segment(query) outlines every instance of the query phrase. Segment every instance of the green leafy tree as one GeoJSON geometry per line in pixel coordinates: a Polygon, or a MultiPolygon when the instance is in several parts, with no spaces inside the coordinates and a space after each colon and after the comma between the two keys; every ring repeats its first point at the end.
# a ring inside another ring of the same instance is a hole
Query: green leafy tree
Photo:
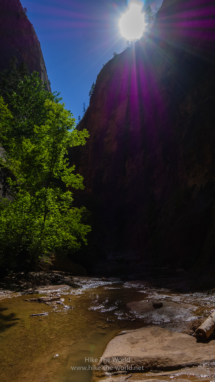
{"type": "MultiPolygon", "coordinates": [[[[6,103],[10,103],[10,97],[13,92],[17,93],[21,81],[23,81],[26,76],[29,76],[29,71],[27,66],[25,62],[21,62],[18,66],[17,59],[15,56],[13,56],[8,67],[4,70],[0,72],[0,95],[2,95],[6,103]]],[[[52,85],[51,84],[49,80],[48,81],[50,86],[52,85]]],[[[51,94],[51,92],[49,96],[50,98],[51,94]]]]}
{"type": "Polygon", "coordinates": [[[30,76],[26,76],[17,86],[17,92],[8,95],[9,109],[5,104],[2,97],[0,97],[0,144],[4,149],[4,154],[0,159],[0,166],[10,174],[7,179],[12,199],[0,198],[0,262],[2,266],[16,267],[21,260],[26,259],[36,262],[41,256],[53,253],[65,253],[71,248],[75,250],[80,248],[82,242],[87,244],[86,236],[90,230],[90,226],[83,224],[84,207],[76,209],[73,205],[73,195],[70,188],[83,188],[83,179],[79,174],[74,174],[75,166],[69,167],[67,156],[67,151],[69,147],[84,145],[88,136],[87,130],[79,131],[75,130],[75,120],[70,112],[65,109],[64,105],[57,96],[47,92],[38,75],[34,73],[30,76]]]}
{"type": "Polygon", "coordinates": [[[5,101],[8,102],[8,98],[13,92],[14,90],[16,93],[17,87],[19,84],[24,78],[24,77],[29,75],[27,66],[24,62],[18,65],[17,64],[17,59],[14,55],[10,61],[8,68],[2,71],[1,70],[0,77],[1,78],[0,85],[0,95],[2,95],[5,101]]]}

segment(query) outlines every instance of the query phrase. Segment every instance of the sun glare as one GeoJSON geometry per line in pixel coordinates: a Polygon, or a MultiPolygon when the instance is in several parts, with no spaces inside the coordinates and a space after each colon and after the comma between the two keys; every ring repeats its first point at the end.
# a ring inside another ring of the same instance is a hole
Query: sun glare
{"type": "Polygon", "coordinates": [[[128,40],[136,40],[142,37],[143,33],[145,29],[145,16],[143,12],[142,13],[143,3],[141,2],[136,0],[132,0],[129,5],[128,9],[122,16],[119,22],[119,26],[122,36],[128,40]]]}

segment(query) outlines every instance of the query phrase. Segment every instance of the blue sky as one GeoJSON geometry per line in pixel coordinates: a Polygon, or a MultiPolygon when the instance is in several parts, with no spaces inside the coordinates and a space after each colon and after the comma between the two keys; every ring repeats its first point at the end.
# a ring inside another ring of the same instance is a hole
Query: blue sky
{"type": "MultiPolygon", "coordinates": [[[[21,0],[22,5],[27,8],[27,15],[34,27],[40,41],[52,90],[60,92],[67,109],[70,109],[76,119],[83,114],[83,102],[87,107],[89,103],[89,92],[92,84],[95,80],[103,65],[112,58],[114,52],[119,53],[123,51],[126,47],[126,41],[121,37],[118,26],[120,16],[126,8],[127,0],[21,0]]],[[[147,4],[151,3],[154,5],[162,0],[146,0],[147,4]]]]}

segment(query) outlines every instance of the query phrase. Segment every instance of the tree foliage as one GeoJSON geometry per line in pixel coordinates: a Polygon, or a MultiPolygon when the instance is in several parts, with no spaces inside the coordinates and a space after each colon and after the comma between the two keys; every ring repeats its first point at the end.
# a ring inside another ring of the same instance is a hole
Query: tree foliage
{"type": "Polygon", "coordinates": [[[24,78],[24,77],[29,75],[28,69],[26,64],[23,61],[21,64],[17,65],[17,58],[14,56],[11,60],[9,66],[4,70],[0,73],[1,80],[0,83],[0,93],[3,97],[7,104],[9,102],[9,98],[12,93],[17,91],[17,88],[19,84],[24,78]]]}
{"type": "Polygon", "coordinates": [[[13,87],[13,91],[7,93],[8,108],[0,96],[0,143],[4,150],[4,155],[0,159],[0,165],[10,175],[7,179],[10,189],[11,199],[0,198],[0,261],[4,267],[8,263],[15,268],[21,259],[29,259],[35,261],[44,254],[49,254],[54,252],[65,253],[71,248],[76,249],[80,248],[81,242],[87,244],[86,235],[90,230],[90,226],[83,224],[84,207],[78,209],[73,206],[73,195],[70,188],[83,188],[83,178],[79,175],[74,173],[75,167],[69,167],[67,156],[67,148],[85,144],[88,134],[87,130],[79,131],[75,130],[75,120],[70,112],[66,110],[57,95],[48,93],[37,74],[33,72],[32,76],[23,76],[21,81],[12,83],[9,75],[6,84],[13,87]]]}

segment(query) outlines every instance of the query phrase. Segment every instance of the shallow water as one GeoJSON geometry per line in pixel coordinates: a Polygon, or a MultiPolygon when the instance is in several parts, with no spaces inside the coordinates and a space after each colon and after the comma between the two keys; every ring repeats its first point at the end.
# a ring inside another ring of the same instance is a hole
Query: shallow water
{"type": "Polygon", "coordinates": [[[56,311],[51,307],[44,304],[23,301],[29,298],[38,297],[38,295],[23,296],[5,299],[0,302],[0,360],[1,382],[15,381],[20,382],[24,380],[34,382],[46,382],[51,381],[55,382],[84,381],[91,381],[91,371],[72,370],[71,367],[86,367],[90,369],[91,362],[87,359],[100,357],[108,342],[119,332],[124,329],[141,327],[143,323],[129,320],[130,315],[126,312],[125,304],[134,299],[142,299],[141,295],[134,289],[124,290],[121,284],[115,284],[111,288],[106,286],[95,288],[96,282],[90,289],[74,291],[70,288],[60,295],[65,299],[64,304],[73,309],[65,309],[60,304],[56,311]],[[32,317],[29,315],[44,312],[49,312],[47,316],[32,317]]]}
{"type": "MultiPolygon", "coordinates": [[[[142,317],[130,312],[126,306],[128,302],[144,300],[149,301],[155,299],[170,300],[177,303],[186,303],[195,305],[195,311],[190,313],[190,317],[206,316],[211,310],[215,309],[215,298],[202,293],[187,294],[171,293],[167,290],[162,289],[158,290],[141,285],[129,283],[124,284],[115,279],[106,282],[96,279],[86,279],[82,289],[75,290],[71,288],[60,290],[61,297],[64,298],[63,305],[56,305],[54,308],[43,303],[27,302],[23,300],[39,296],[37,295],[21,296],[4,299],[0,301],[0,360],[1,382],[21,382],[25,381],[34,382],[90,382],[92,375],[92,367],[101,356],[106,346],[111,339],[122,330],[136,329],[147,325],[156,323],[147,321],[142,317]],[[47,311],[48,316],[29,316],[47,311]]],[[[175,330],[174,325],[165,321],[158,325],[175,330]]],[[[187,375],[180,376],[180,379],[197,380],[187,375]]],[[[159,380],[167,380],[166,377],[160,376],[159,380]]],[[[175,377],[168,376],[168,381],[175,377]]],[[[178,321],[180,325],[180,316],[178,321]]]]}

